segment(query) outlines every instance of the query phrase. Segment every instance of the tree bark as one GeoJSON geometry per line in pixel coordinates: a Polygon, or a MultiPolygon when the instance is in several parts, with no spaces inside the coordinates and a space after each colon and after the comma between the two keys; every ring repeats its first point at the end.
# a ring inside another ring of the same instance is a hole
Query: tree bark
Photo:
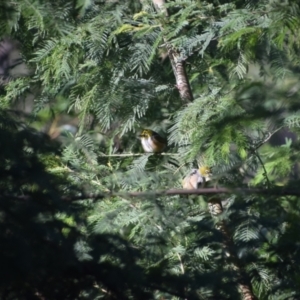
{"type": "MultiPolygon", "coordinates": [[[[176,81],[176,86],[180,94],[182,101],[186,103],[193,101],[193,96],[190,85],[187,75],[185,65],[185,60],[186,58],[181,55],[169,42],[165,37],[164,39],[165,45],[167,49],[168,54],[171,64],[176,81]]],[[[168,12],[165,6],[165,0],[152,0],[154,6],[158,13],[164,13],[167,18],[168,16],[168,12]]]]}
{"type": "Polygon", "coordinates": [[[224,221],[221,221],[218,225],[218,229],[222,232],[223,236],[223,241],[224,249],[226,253],[228,263],[232,265],[233,268],[236,272],[238,276],[238,282],[239,290],[242,295],[244,300],[257,300],[253,293],[251,284],[249,279],[243,267],[241,262],[238,258],[234,250],[234,245],[232,240],[231,235],[224,221]]]}

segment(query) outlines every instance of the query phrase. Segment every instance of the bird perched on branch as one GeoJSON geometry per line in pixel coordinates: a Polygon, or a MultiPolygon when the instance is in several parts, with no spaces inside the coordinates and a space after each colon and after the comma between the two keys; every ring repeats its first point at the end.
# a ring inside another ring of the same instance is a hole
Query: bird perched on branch
{"type": "MultiPolygon", "coordinates": [[[[190,173],[185,177],[182,184],[184,189],[198,189],[200,185],[204,186],[206,182],[210,180],[210,170],[207,166],[203,166],[198,169],[192,169],[190,173]]],[[[223,212],[223,208],[221,200],[217,197],[214,197],[208,201],[208,208],[210,212],[213,216],[217,216],[223,212]]]]}
{"type": "Polygon", "coordinates": [[[204,185],[204,183],[210,180],[210,170],[208,167],[204,166],[203,166],[198,169],[192,169],[190,173],[185,177],[182,183],[184,189],[198,189],[201,184],[204,185]]]}
{"type": "Polygon", "coordinates": [[[167,141],[156,132],[150,129],[144,129],[139,136],[143,148],[146,153],[150,153],[154,152],[155,153],[159,153],[163,151],[167,145],[167,141]]]}

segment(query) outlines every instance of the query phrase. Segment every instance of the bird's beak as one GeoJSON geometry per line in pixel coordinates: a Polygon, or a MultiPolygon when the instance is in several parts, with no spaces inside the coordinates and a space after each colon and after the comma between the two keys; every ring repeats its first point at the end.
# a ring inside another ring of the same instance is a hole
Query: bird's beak
{"type": "Polygon", "coordinates": [[[211,180],[211,179],[210,175],[212,174],[208,174],[209,175],[205,176],[205,181],[207,182],[211,180]]]}

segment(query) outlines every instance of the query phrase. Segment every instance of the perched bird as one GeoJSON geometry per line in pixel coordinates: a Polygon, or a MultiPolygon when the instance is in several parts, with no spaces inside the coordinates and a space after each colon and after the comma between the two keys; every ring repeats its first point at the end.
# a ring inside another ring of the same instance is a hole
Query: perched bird
{"type": "Polygon", "coordinates": [[[220,199],[216,197],[210,199],[208,203],[208,208],[212,216],[216,216],[222,213],[223,211],[223,207],[222,203],[220,199]]]}
{"type": "Polygon", "coordinates": [[[150,153],[153,152],[157,153],[162,152],[165,148],[167,144],[167,141],[157,133],[155,131],[148,129],[144,129],[139,136],[143,148],[146,153],[150,153]]]}
{"type": "Polygon", "coordinates": [[[203,166],[198,169],[192,169],[190,173],[184,179],[182,184],[184,189],[196,189],[198,188],[200,184],[204,184],[205,182],[209,181],[210,169],[207,167],[203,166]]]}
{"type": "MultiPolygon", "coordinates": [[[[204,185],[206,182],[210,180],[210,169],[207,167],[203,166],[198,169],[192,169],[189,175],[187,175],[184,179],[182,184],[184,189],[195,189],[199,188],[200,185],[204,185]]],[[[222,213],[223,212],[223,208],[222,203],[217,197],[213,197],[215,198],[209,200],[208,203],[208,208],[212,216],[216,216],[222,213]]]]}

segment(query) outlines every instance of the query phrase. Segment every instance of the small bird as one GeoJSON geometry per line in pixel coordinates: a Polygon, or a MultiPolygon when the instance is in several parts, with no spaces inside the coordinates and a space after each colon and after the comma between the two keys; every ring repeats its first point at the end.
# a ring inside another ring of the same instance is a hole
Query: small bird
{"type": "Polygon", "coordinates": [[[210,180],[209,174],[210,176],[210,169],[207,167],[203,166],[198,169],[192,169],[189,175],[187,175],[184,179],[182,184],[184,189],[197,189],[201,183],[205,184],[204,183],[210,180]]]}
{"type": "Polygon", "coordinates": [[[208,203],[208,208],[212,216],[216,216],[221,214],[223,211],[223,207],[222,203],[220,199],[216,197],[210,199],[208,203]]]}
{"type": "Polygon", "coordinates": [[[150,129],[144,129],[139,136],[143,148],[146,153],[153,153],[151,152],[159,153],[163,151],[167,145],[167,141],[156,132],[150,129]]]}
{"type": "MultiPolygon", "coordinates": [[[[210,170],[207,166],[203,166],[198,169],[192,169],[189,175],[187,175],[184,179],[182,184],[184,189],[198,189],[201,183],[203,186],[206,182],[210,180],[210,170]]],[[[222,213],[223,211],[223,207],[221,201],[216,196],[208,201],[208,208],[212,216],[216,216],[222,213]]]]}

